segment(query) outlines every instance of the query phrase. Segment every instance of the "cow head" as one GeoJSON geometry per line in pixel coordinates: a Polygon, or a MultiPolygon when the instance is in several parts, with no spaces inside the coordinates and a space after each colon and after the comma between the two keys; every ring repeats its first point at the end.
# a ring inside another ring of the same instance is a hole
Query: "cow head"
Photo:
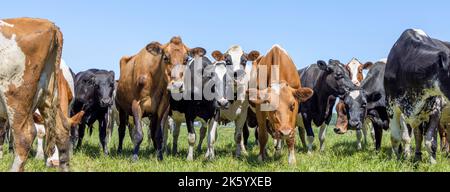
{"type": "Polygon", "coordinates": [[[219,107],[224,108],[228,108],[230,104],[229,100],[245,99],[245,93],[249,80],[246,65],[248,61],[254,61],[259,57],[260,53],[257,51],[252,51],[251,53],[247,54],[243,52],[241,46],[233,46],[224,54],[219,51],[213,51],[212,56],[216,61],[214,67],[214,80],[216,84],[216,97],[219,107]]]}
{"type": "Polygon", "coordinates": [[[367,115],[367,104],[370,103],[375,102],[381,99],[383,95],[379,92],[369,93],[363,90],[355,90],[350,92],[345,96],[344,100],[349,121],[348,128],[352,130],[358,130],[362,129],[366,115],[367,115]]]}
{"type": "Polygon", "coordinates": [[[313,90],[309,88],[303,88],[295,89],[289,86],[286,82],[283,82],[279,84],[272,84],[269,88],[261,90],[249,89],[250,101],[252,104],[261,106],[265,104],[269,105],[271,109],[266,111],[269,121],[273,123],[269,126],[273,129],[274,138],[279,139],[285,139],[290,137],[295,134],[295,128],[296,118],[298,114],[299,104],[308,100],[313,94],[313,90]],[[256,95],[256,98],[252,97],[256,95]]]}
{"type": "Polygon", "coordinates": [[[83,108],[89,108],[94,104],[95,90],[95,75],[94,73],[90,71],[85,71],[87,72],[81,72],[76,75],[75,90],[75,100],[80,103],[84,104],[83,108]]]}
{"type": "Polygon", "coordinates": [[[101,107],[108,107],[112,106],[113,102],[113,94],[115,87],[115,73],[112,71],[98,71],[100,72],[96,73],[95,80],[95,91],[96,99],[98,100],[101,107]]]}
{"type": "Polygon", "coordinates": [[[319,61],[317,62],[319,69],[325,72],[325,77],[324,75],[325,81],[325,86],[329,88],[331,90],[326,90],[332,92],[334,96],[343,98],[342,97],[351,90],[357,89],[357,88],[352,82],[344,66],[340,61],[336,60],[329,60],[329,64],[323,61],[319,61]]]}
{"type": "Polygon", "coordinates": [[[369,68],[373,66],[373,64],[372,62],[368,62],[364,64],[363,64],[359,61],[357,59],[353,58],[345,67],[349,73],[350,76],[352,81],[356,86],[360,86],[362,81],[364,78],[363,71],[366,70],[371,69],[369,68]]]}

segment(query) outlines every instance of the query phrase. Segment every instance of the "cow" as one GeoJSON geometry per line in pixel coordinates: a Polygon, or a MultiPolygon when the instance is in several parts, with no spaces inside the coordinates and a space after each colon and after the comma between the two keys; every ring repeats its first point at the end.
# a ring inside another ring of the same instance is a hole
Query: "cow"
{"type": "Polygon", "coordinates": [[[0,118],[6,120],[8,125],[10,125],[14,139],[14,145],[15,157],[10,171],[24,171],[24,167],[33,141],[36,135],[33,119],[33,113],[38,108],[43,116],[45,126],[50,136],[46,149],[46,154],[50,154],[54,147],[54,143],[58,147],[59,153],[60,163],[59,167],[61,171],[69,171],[69,148],[70,148],[68,120],[59,107],[60,105],[60,95],[58,92],[58,79],[61,75],[59,71],[63,42],[63,37],[59,28],[53,23],[44,19],[22,18],[0,20],[0,101],[1,105],[0,110],[0,118]]]}
{"type": "Polygon", "coordinates": [[[302,142],[305,146],[305,129],[308,137],[307,149],[309,154],[312,153],[312,150],[314,138],[314,133],[312,127],[312,122],[320,128],[319,138],[320,142],[320,151],[325,151],[325,143],[326,129],[331,120],[332,110],[334,103],[333,98],[342,97],[351,90],[356,89],[356,87],[352,82],[343,64],[339,61],[330,59],[328,64],[321,60],[314,64],[298,71],[303,86],[314,90],[314,94],[310,99],[300,106],[297,124],[302,142]]]}
{"type": "Polygon", "coordinates": [[[158,42],[153,42],[149,44],[136,55],[131,57],[123,57],[120,61],[120,76],[117,88],[116,105],[119,112],[119,118],[120,122],[119,129],[119,138],[118,153],[122,153],[122,147],[129,115],[132,115],[134,119],[134,127],[131,132],[133,144],[134,144],[133,157],[134,161],[138,160],[138,154],[143,135],[141,121],[143,117],[149,117],[151,121],[150,126],[152,140],[157,152],[158,160],[163,160],[163,132],[162,128],[169,111],[169,102],[170,96],[167,90],[169,86],[174,89],[179,87],[179,80],[183,80],[183,70],[176,74],[172,73],[172,69],[180,67],[186,63],[190,49],[183,43],[181,37],[173,37],[168,44],[163,45],[158,42]]]}
{"type": "MultiPolygon", "coordinates": [[[[370,122],[373,125],[375,134],[375,147],[377,151],[381,150],[381,146],[383,130],[387,130],[389,127],[389,118],[387,110],[386,94],[384,88],[384,75],[386,63],[382,62],[377,62],[371,69],[368,74],[366,79],[363,80],[361,84],[360,89],[349,92],[344,98],[346,115],[349,119],[349,129],[356,130],[359,132],[363,132],[365,137],[367,131],[367,127],[370,122]]],[[[361,149],[361,137],[358,133],[358,148],[361,149]]],[[[364,138],[366,143],[367,143],[366,138],[364,138]]]]}
{"type": "Polygon", "coordinates": [[[85,111],[85,114],[79,126],[72,129],[72,144],[78,149],[82,146],[82,142],[85,134],[85,129],[87,125],[91,130],[94,124],[97,120],[99,125],[99,138],[104,155],[108,155],[109,151],[107,145],[109,132],[108,134],[109,112],[113,102],[113,93],[115,85],[115,73],[111,71],[95,69],[88,69],[90,70],[79,72],[75,77],[75,97],[72,109],[70,114],[75,114],[81,111],[85,111]]]}
{"type": "Polygon", "coordinates": [[[448,43],[429,37],[423,30],[417,29],[406,29],[402,34],[390,51],[386,67],[384,79],[384,84],[386,92],[386,96],[389,103],[391,137],[393,153],[400,159],[403,154],[408,158],[411,154],[411,145],[410,128],[414,131],[416,146],[416,150],[414,159],[416,162],[422,160],[422,143],[425,135],[425,146],[429,156],[431,165],[436,163],[437,136],[437,131],[440,117],[448,101],[450,94],[449,74],[450,58],[450,50],[448,43]]]}
{"type": "MultiPolygon", "coordinates": [[[[214,92],[217,87],[214,86],[214,80],[212,75],[212,63],[208,58],[204,56],[206,54],[206,50],[202,48],[195,48],[190,51],[189,55],[193,58],[183,67],[172,70],[172,73],[179,73],[179,70],[183,70],[185,75],[182,83],[177,87],[169,86],[167,90],[171,93],[170,102],[171,116],[181,120],[180,116],[184,116],[188,131],[188,141],[189,145],[187,159],[188,161],[192,161],[194,157],[194,146],[196,142],[196,136],[194,126],[194,119],[199,118],[203,121],[203,125],[206,122],[210,123],[210,126],[217,126],[219,114],[218,108],[222,105],[214,98],[208,98],[206,92],[208,88],[214,92]]],[[[176,126],[174,133],[174,150],[176,150],[175,146],[179,132],[179,126],[176,126]]]]}
{"type": "MultiPolygon", "coordinates": [[[[252,70],[248,92],[252,110],[255,110],[258,123],[258,138],[260,150],[258,158],[260,162],[267,158],[266,147],[268,137],[269,132],[275,140],[287,140],[289,154],[288,161],[290,165],[296,164],[295,151],[295,125],[300,103],[307,101],[313,94],[313,90],[309,88],[304,88],[300,81],[300,77],[296,70],[296,67],[293,61],[286,51],[280,45],[274,45],[265,56],[260,56],[256,53],[249,56],[249,60],[253,60],[252,70]]],[[[275,155],[278,156],[281,154],[281,148],[277,146],[275,155]]]]}
{"type": "MultiPolygon", "coordinates": [[[[248,99],[246,96],[246,91],[248,90],[249,76],[251,71],[251,67],[246,67],[248,61],[254,61],[249,58],[257,58],[254,56],[260,53],[256,51],[252,51],[248,54],[243,51],[242,47],[238,45],[234,45],[228,49],[225,53],[217,50],[212,53],[212,57],[216,60],[215,64],[216,84],[223,89],[217,90],[217,99],[220,105],[220,119],[227,121],[233,121],[235,124],[235,133],[234,138],[236,146],[235,156],[240,158],[241,154],[248,155],[244,144],[243,133],[243,128],[246,123],[249,106],[248,99]]],[[[214,155],[214,146],[215,139],[208,139],[208,151],[214,155]]],[[[214,138],[216,129],[212,129],[209,133],[209,138],[214,138]]]]}

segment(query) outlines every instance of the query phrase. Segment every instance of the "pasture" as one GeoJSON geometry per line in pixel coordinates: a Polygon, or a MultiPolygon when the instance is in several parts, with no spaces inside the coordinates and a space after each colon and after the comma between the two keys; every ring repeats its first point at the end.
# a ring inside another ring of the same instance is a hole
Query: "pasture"
{"type": "MultiPolygon", "coordinates": [[[[356,151],[356,136],[354,131],[344,135],[336,135],[332,130],[331,125],[328,129],[326,152],[320,153],[316,146],[313,155],[307,155],[305,149],[302,148],[298,137],[296,138],[297,144],[297,165],[292,167],[287,164],[287,146],[283,150],[283,156],[277,160],[273,155],[274,149],[272,139],[269,140],[269,159],[263,163],[258,162],[257,157],[259,149],[254,144],[254,137],[251,133],[249,155],[238,159],[232,157],[235,149],[233,139],[234,128],[221,126],[218,131],[219,137],[216,147],[216,158],[213,162],[205,160],[204,155],[206,148],[206,141],[203,145],[203,153],[195,153],[195,159],[192,163],[185,160],[188,146],[186,127],[182,126],[179,142],[179,153],[175,155],[165,155],[164,162],[158,162],[153,147],[149,144],[147,136],[144,140],[138,162],[131,162],[132,146],[128,133],[125,138],[124,152],[121,156],[116,153],[118,139],[116,126],[109,147],[111,151],[110,157],[104,156],[101,152],[98,139],[98,130],[94,129],[92,136],[87,135],[81,150],[75,152],[71,160],[71,171],[80,172],[417,172],[450,172],[450,159],[438,151],[438,164],[430,165],[426,160],[428,156],[425,151],[423,157],[424,161],[417,166],[413,164],[411,159],[398,161],[395,157],[391,157],[390,142],[390,133],[385,131],[381,153],[375,152],[372,139],[368,139],[369,145],[362,151],[356,151]]],[[[52,172],[58,170],[46,168],[43,161],[34,160],[34,149],[26,166],[26,171],[41,172],[52,172]]],[[[5,145],[5,157],[0,161],[0,171],[8,171],[13,160],[13,155],[7,151],[7,145],[5,145]]],[[[314,145],[319,145],[317,137],[314,145]]],[[[198,136],[199,130],[197,126],[196,131],[198,136]]],[[[172,141],[169,136],[169,143],[172,141]]],[[[253,129],[249,130],[253,133],[253,129]]]]}

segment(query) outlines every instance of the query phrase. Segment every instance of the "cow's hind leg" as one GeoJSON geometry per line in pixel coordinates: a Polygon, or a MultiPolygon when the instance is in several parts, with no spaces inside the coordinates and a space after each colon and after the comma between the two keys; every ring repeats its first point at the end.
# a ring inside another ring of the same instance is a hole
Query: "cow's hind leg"
{"type": "Polygon", "coordinates": [[[178,140],[180,132],[181,124],[181,122],[174,122],[173,137],[173,141],[172,152],[173,154],[177,154],[178,152],[178,140]]]}
{"type": "Polygon", "coordinates": [[[121,154],[123,149],[123,142],[125,135],[126,130],[126,126],[128,123],[128,114],[126,114],[123,110],[119,109],[118,108],[119,114],[119,124],[118,133],[119,139],[118,148],[117,150],[118,154],[121,154]]]}
{"type": "Polygon", "coordinates": [[[186,121],[188,133],[188,143],[189,145],[188,150],[187,161],[193,161],[194,155],[194,146],[196,142],[196,135],[194,127],[194,117],[193,117],[190,115],[186,114],[186,121]]]}
{"type": "MultiPolygon", "coordinates": [[[[246,119],[247,119],[246,115],[242,115],[238,117],[238,118],[235,122],[235,135],[236,153],[236,157],[240,157],[242,155],[240,154],[248,155],[248,154],[245,147],[243,137],[243,129],[246,123],[246,119]]],[[[247,114],[247,111],[244,111],[246,112],[241,114],[247,114]]]]}
{"type": "Polygon", "coordinates": [[[43,160],[45,158],[44,151],[44,138],[46,134],[45,133],[45,127],[44,127],[40,125],[36,125],[35,123],[37,134],[37,148],[35,158],[39,160],[43,160]]]}
{"type": "Polygon", "coordinates": [[[35,139],[36,133],[33,120],[29,115],[30,114],[22,113],[16,111],[13,118],[11,122],[13,129],[13,137],[17,139],[14,140],[14,145],[15,157],[11,169],[12,172],[23,172],[25,163],[26,162],[34,139],[35,139]]]}
{"type": "Polygon", "coordinates": [[[393,118],[390,122],[391,134],[392,152],[396,155],[398,159],[400,159],[401,153],[400,147],[401,137],[402,128],[400,124],[400,120],[401,112],[399,108],[397,106],[394,110],[393,118]]]}
{"type": "Polygon", "coordinates": [[[326,124],[322,124],[324,125],[320,126],[319,138],[320,142],[320,150],[321,152],[325,151],[325,141],[326,137],[327,129],[328,126],[326,124]]]}
{"type": "Polygon", "coordinates": [[[209,124],[208,142],[207,151],[205,157],[210,160],[212,160],[215,158],[215,154],[214,147],[216,140],[216,135],[218,124],[219,118],[220,116],[219,112],[216,112],[216,113],[212,119],[210,119],[209,124]]]}
{"type": "Polygon", "coordinates": [[[1,122],[0,125],[0,159],[4,158],[3,157],[3,149],[4,143],[7,135],[6,124],[8,123],[4,122],[1,122]]]}

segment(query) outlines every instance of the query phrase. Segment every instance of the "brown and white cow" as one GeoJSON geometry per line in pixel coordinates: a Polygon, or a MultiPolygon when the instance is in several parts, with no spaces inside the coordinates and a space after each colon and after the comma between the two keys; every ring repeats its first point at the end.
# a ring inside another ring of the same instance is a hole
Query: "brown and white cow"
{"type": "MultiPolygon", "coordinates": [[[[309,99],[313,94],[312,89],[302,87],[299,76],[297,72],[295,64],[286,51],[278,45],[274,45],[266,55],[259,58],[250,58],[250,60],[254,60],[253,65],[249,93],[249,100],[251,104],[256,110],[259,132],[258,134],[260,147],[259,160],[266,160],[266,146],[268,137],[269,132],[275,140],[287,140],[287,144],[289,149],[289,164],[296,164],[295,151],[295,129],[296,120],[300,103],[309,99]]],[[[281,154],[281,148],[277,147],[276,155],[281,154]]]]}
{"type": "Polygon", "coordinates": [[[69,150],[70,146],[69,137],[69,129],[68,122],[60,108],[60,94],[58,94],[58,78],[61,74],[58,71],[60,63],[63,43],[63,39],[62,34],[57,26],[48,20],[27,18],[20,18],[16,19],[10,19],[0,20],[0,117],[6,120],[11,127],[14,140],[15,157],[10,171],[24,171],[24,166],[27,159],[31,146],[36,134],[33,119],[33,112],[38,108],[41,112],[49,134],[49,141],[46,149],[47,155],[54,147],[53,143],[58,147],[60,159],[60,169],[64,171],[69,171],[69,150]]]}
{"type": "Polygon", "coordinates": [[[162,160],[163,156],[162,145],[163,141],[162,128],[169,110],[169,93],[166,89],[182,89],[182,87],[178,87],[178,82],[182,82],[184,70],[179,70],[178,73],[173,73],[172,68],[183,69],[185,64],[190,50],[182,41],[181,37],[173,37],[170,42],[164,45],[157,42],[153,42],[149,44],[136,55],[131,57],[123,57],[120,62],[120,78],[117,86],[116,99],[116,105],[119,112],[120,123],[119,128],[119,141],[118,152],[121,153],[126,126],[130,115],[134,117],[134,127],[131,131],[132,140],[134,144],[133,159],[137,161],[140,145],[143,139],[143,134],[141,122],[143,117],[149,117],[151,121],[151,135],[154,145],[157,149],[158,160],[162,160]]]}

